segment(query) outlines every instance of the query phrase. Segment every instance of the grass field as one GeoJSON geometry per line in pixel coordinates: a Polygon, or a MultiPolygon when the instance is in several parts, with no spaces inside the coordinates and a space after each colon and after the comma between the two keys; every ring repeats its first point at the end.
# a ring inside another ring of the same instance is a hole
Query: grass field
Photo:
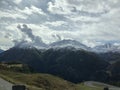
{"type": "Polygon", "coordinates": [[[53,76],[48,74],[28,74],[18,73],[9,71],[5,71],[3,70],[1,71],[0,72],[0,76],[8,81],[13,83],[16,84],[24,84],[28,86],[30,90],[36,90],[36,89],[38,90],[74,90],[75,86],[74,88],[75,85],[74,84],[64,80],[58,77],[53,76]],[[37,88],[35,89],[33,88],[37,88]]]}
{"type": "Polygon", "coordinates": [[[103,90],[102,88],[98,87],[99,88],[94,88],[86,86],[82,83],[80,84],[74,84],[70,82],[67,81],[55,76],[47,74],[26,74],[15,72],[8,71],[4,70],[1,70],[0,73],[0,77],[1,77],[10,82],[16,84],[22,84],[26,85],[29,89],[30,90],[103,90]]]}

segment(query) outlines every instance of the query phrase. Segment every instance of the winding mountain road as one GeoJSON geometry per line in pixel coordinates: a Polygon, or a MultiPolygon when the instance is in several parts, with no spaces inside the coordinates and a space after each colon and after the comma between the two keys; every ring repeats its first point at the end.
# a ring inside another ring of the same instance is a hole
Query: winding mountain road
{"type": "Polygon", "coordinates": [[[12,90],[12,85],[14,85],[10,83],[1,78],[0,79],[0,90],[12,90]]]}
{"type": "Polygon", "coordinates": [[[85,85],[91,87],[104,87],[102,88],[107,87],[110,89],[108,90],[120,90],[120,88],[118,87],[107,84],[102,83],[93,81],[88,81],[84,82],[85,85]]]}

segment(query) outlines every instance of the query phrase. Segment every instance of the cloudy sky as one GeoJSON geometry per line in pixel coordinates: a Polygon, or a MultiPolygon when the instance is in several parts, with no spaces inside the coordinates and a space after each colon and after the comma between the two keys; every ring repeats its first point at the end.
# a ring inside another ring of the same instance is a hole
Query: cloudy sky
{"type": "Polygon", "coordinates": [[[119,43],[120,41],[120,0],[0,0],[0,48],[5,49],[6,49],[13,46],[15,41],[27,40],[30,41],[31,37],[29,36],[27,32],[21,31],[25,28],[31,29],[29,34],[30,34],[35,37],[41,41],[46,43],[50,43],[58,40],[67,39],[73,39],[85,44],[89,46],[93,46],[104,43],[109,42],[115,42],[119,43]],[[19,24],[19,28],[17,28],[18,26],[19,24]]]}

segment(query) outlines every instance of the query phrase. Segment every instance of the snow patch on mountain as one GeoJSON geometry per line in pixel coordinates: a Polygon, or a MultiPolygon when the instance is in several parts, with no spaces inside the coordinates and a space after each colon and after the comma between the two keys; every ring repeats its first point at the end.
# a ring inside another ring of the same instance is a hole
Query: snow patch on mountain
{"type": "Polygon", "coordinates": [[[58,49],[62,49],[62,48],[74,50],[84,50],[98,53],[113,52],[120,52],[120,45],[118,44],[112,43],[108,43],[101,45],[96,46],[92,48],[93,47],[87,47],[87,46],[83,44],[78,41],[69,39],[63,39],[65,40],[61,40],[48,44],[43,43],[37,44],[36,44],[32,42],[22,41],[16,44],[15,47],[20,48],[30,48],[45,49],[51,49],[49,48],[58,49]]]}
{"type": "Polygon", "coordinates": [[[95,52],[101,52],[99,53],[104,52],[102,53],[107,52],[120,52],[120,45],[117,45],[113,43],[114,44],[109,43],[105,43],[107,44],[97,46],[91,49],[95,52]]]}
{"type": "Polygon", "coordinates": [[[63,40],[51,43],[49,46],[49,48],[64,48],[64,47],[68,48],[73,47],[77,49],[81,49],[88,50],[90,49],[85,45],[75,40],[73,40],[67,39],[69,40],[65,39],[67,40],[63,40]]]}

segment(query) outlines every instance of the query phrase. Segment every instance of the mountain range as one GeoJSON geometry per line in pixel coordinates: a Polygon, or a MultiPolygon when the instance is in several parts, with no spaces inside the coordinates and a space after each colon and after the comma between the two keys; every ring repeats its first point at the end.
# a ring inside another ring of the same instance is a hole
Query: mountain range
{"type": "MultiPolygon", "coordinates": [[[[82,50],[73,50],[65,48],[56,49],[40,50],[39,50],[35,48],[26,48],[28,49],[22,48],[17,48],[15,47],[8,50],[3,53],[0,54],[0,61],[3,62],[18,62],[29,65],[35,72],[46,73],[47,73],[59,76],[67,80],[74,82],[80,82],[84,80],[89,80],[93,78],[97,71],[104,71],[104,70],[109,64],[109,63],[105,61],[100,59],[98,55],[94,53],[82,50]]],[[[106,80],[105,78],[104,80],[106,80]]]]}
{"type": "Polygon", "coordinates": [[[49,48],[60,48],[69,47],[73,47],[77,49],[81,49],[88,50],[90,49],[85,45],[75,40],[62,40],[60,41],[54,42],[49,45],[49,48]]]}
{"type": "Polygon", "coordinates": [[[93,49],[94,48],[90,48],[74,40],[64,40],[56,42],[55,42],[49,45],[49,48],[47,45],[47,48],[37,48],[35,47],[31,44],[25,44],[23,43],[16,46],[0,54],[0,62],[17,62],[28,65],[31,69],[32,67],[33,72],[46,73],[58,76],[66,80],[76,83],[84,81],[91,81],[91,80],[104,82],[109,83],[113,83],[120,82],[120,71],[119,73],[120,58],[119,47],[114,45],[109,44],[107,45],[98,46],[93,49]],[[99,51],[99,53],[96,51],[100,49],[99,48],[106,50],[104,51],[99,51]],[[115,48],[116,46],[116,50],[111,48],[115,48]]]}
{"type": "Polygon", "coordinates": [[[120,45],[116,45],[113,43],[114,44],[109,43],[105,43],[107,44],[97,46],[93,48],[93,51],[98,52],[104,53],[103,52],[105,53],[106,52],[120,52],[120,45]]]}
{"type": "Polygon", "coordinates": [[[45,44],[45,43],[41,45],[42,44],[37,45],[31,42],[32,43],[28,42],[24,42],[26,41],[18,43],[15,47],[22,48],[31,48],[44,49],[48,49],[52,48],[56,49],[63,48],[68,48],[72,49],[73,48],[78,50],[82,49],[88,51],[99,53],[114,52],[120,52],[120,45],[116,45],[113,43],[107,43],[100,45],[98,45],[94,47],[89,47],[83,44],[78,41],[69,39],[63,39],[65,40],[60,40],[49,44],[45,44]]]}
{"type": "Polygon", "coordinates": [[[0,49],[0,53],[4,52],[4,50],[0,49]]]}

